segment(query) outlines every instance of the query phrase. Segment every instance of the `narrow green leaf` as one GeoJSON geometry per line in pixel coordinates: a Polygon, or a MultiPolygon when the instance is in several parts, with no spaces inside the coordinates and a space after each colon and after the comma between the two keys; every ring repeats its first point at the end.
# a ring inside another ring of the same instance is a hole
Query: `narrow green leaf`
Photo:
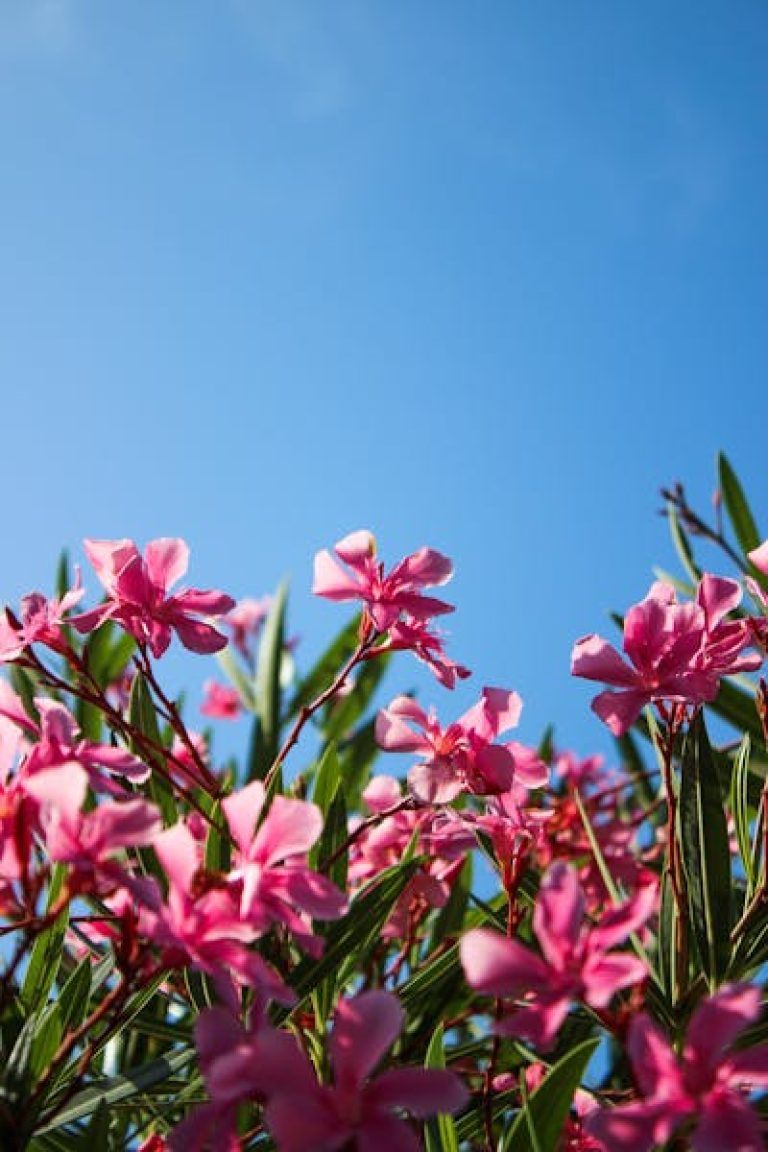
{"type": "Polygon", "coordinates": [[[39,1135],[56,1130],[92,1114],[102,1104],[107,1107],[129,1100],[162,1083],[189,1065],[195,1058],[195,1047],[184,1046],[178,1050],[156,1059],[145,1065],[105,1081],[102,1085],[90,1087],[79,1093],[52,1118],[50,1122],[39,1127],[39,1135]]]}
{"type": "MultiPolygon", "coordinates": [[[[59,970],[62,954],[62,946],[69,919],[69,906],[66,906],[53,923],[37,936],[30,957],[21,992],[21,1001],[29,1013],[44,1007],[59,970]]],[[[67,874],[67,867],[63,864],[56,864],[53,870],[48,894],[47,905],[48,912],[54,908],[62,892],[67,874]]]]}
{"type": "Polygon", "coordinates": [[[731,777],[730,806],[741,860],[747,880],[747,903],[754,889],[755,878],[752,866],[752,857],[750,833],[749,798],[749,765],[751,746],[749,734],[745,733],[734,760],[734,764],[731,777]]]}
{"type": "MultiPolygon", "coordinates": [[[[425,1126],[425,1138],[426,1152],[459,1152],[459,1146],[454,1119],[450,1114],[442,1113],[429,1120],[425,1126]]],[[[427,1049],[425,1061],[425,1068],[445,1070],[444,1033],[443,1024],[441,1022],[434,1031],[427,1049]]]]}
{"type": "Polygon", "coordinates": [[[575,1092],[581,1083],[588,1064],[599,1043],[598,1039],[591,1039],[580,1044],[565,1055],[551,1068],[537,1089],[529,1098],[527,1108],[519,1113],[513,1124],[505,1145],[505,1152],[531,1152],[530,1134],[527,1116],[530,1116],[542,1152],[556,1152],[575,1092]]]}
{"type": "Polygon", "coordinates": [[[719,453],[717,459],[719,486],[727,513],[737,540],[744,554],[757,548],[762,542],[742,486],[728,459],[723,453],[719,453]]]}
{"type": "Polygon", "coordinates": [[[60,1011],[62,1028],[64,1032],[78,1027],[85,1017],[91,992],[91,975],[94,970],[92,958],[87,956],[78,965],[63,986],[58,1001],[58,1006],[60,1011]]]}
{"type": "Polygon", "coordinates": [[[237,691],[246,710],[252,712],[256,711],[257,705],[254,685],[237,660],[229,646],[216,654],[217,659],[222,670],[237,691]]]}
{"type": "Polygon", "coordinates": [[[279,751],[281,716],[281,666],[284,644],[284,631],[287,596],[287,585],[283,583],[276,593],[264,626],[259,648],[256,690],[256,707],[259,720],[257,742],[254,759],[254,774],[251,778],[263,779],[267,774],[279,751]]]}
{"type": "Polygon", "coordinates": [[[716,987],[725,975],[730,959],[731,899],[731,865],[728,833],[719,780],[702,713],[700,709],[692,721],[684,743],[681,766],[680,805],[680,840],[694,932],[705,974],[711,988],[716,987]]]}

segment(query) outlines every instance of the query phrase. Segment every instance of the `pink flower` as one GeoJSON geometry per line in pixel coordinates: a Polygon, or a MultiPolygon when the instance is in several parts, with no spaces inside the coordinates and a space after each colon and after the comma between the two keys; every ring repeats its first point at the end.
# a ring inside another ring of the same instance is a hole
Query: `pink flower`
{"type": "Polygon", "coordinates": [[[556,863],[542,880],[533,916],[533,927],[543,954],[541,958],[518,941],[487,929],[473,929],[462,938],[460,952],[466,978],[471,987],[490,996],[525,998],[523,1005],[507,1014],[498,1027],[499,1033],[525,1036],[544,1049],[552,1045],[573,1001],[580,1000],[597,1009],[605,1009],[616,992],[644,980],[647,972],[644,962],[630,953],[612,951],[647,920],[655,905],[655,891],[651,888],[641,890],[632,900],[606,913],[597,927],[589,927],[584,923],[585,901],[575,873],[566,864],[556,863]]]}
{"type": "Polygon", "coordinates": [[[40,818],[46,851],[51,860],[68,864],[77,876],[80,887],[86,891],[95,889],[102,895],[128,879],[123,869],[113,861],[113,857],[127,848],[150,845],[162,829],[162,822],[155,806],[141,799],[107,802],[88,812],[82,812],[88,785],[88,775],[80,764],[73,762],[39,772],[25,781],[25,791],[36,799],[41,806],[40,818]]]}
{"type": "Polygon", "coordinates": [[[422,588],[445,584],[453,574],[452,561],[438,552],[425,547],[401,561],[386,576],[383,565],[377,559],[375,538],[369,531],[355,531],[336,544],[334,551],[344,567],[327,551],[321,551],[315,556],[313,593],[335,601],[361,600],[377,632],[386,632],[406,613],[415,623],[423,622],[434,616],[453,611],[453,607],[438,599],[423,595],[422,588]]]}
{"type": "Polygon", "coordinates": [[[21,627],[17,629],[10,622],[4,613],[0,618],[0,662],[15,659],[29,644],[42,643],[55,650],[62,650],[62,626],[65,614],[78,603],[85,592],[80,583],[80,573],[78,569],[75,586],[60,598],[48,599],[40,592],[32,592],[21,600],[21,627]]]}
{"type": "Polygon", "coordinates": [[[383,991],[369,991],[339,1003],[329,1044],[333,1084],[319,1085],[309,1061],[305,1059],[302,1073],[287,1079],[283,1089],[270,1096],[265,1112],[265,1120],[281,1152],[336,1152],[354,1141],[354,1147],[364,1152],[416,1152],[420,1145],[412,1129],[401,1117],[402,1110],[419,1119],[462,1108],[468,1096],[459,1079],[450,1071],[409,1067],[392,1068],[376,1076],[372,1074],[403,1028],[403,1011],[395,996],[383,991]]]}
{"type": "Polygon", "coordinates": [[[168,589],[187,571],[189,552],[184,540],[163,538],[148,543],[143,558],[131,540],[105,541],[85,540],[85,550],[107,592],[108,599],[105,604],[70,620],[80,632],[87,633],[100,625],[107,619],[116,619],[139,643],[148,644],[155,658],[166,652],[174,630],[184,646],[194,652],[207,654],[221,650],[228,642],[225,636],[198,616],[218,617],[234,608],[234,600],[223,592],[191,589],[169,596],[168,589]]]}
{"type": "Polygon", "coordinates": [[[410,651],[423,663],[427,665],[441,684],[446,688],[454,689],[457,679],[466,679],[471,675],[470,670],[447,656],[443,646],[443,637],[437,630],[431,630],[426,622],[414,619],[406,614],[403,618],[396,620],[389,630],[388,640],[367,653],[367,658],[374,658],[384,652],[401,650],[410,651]]]}
{"type": "Polygon", "coordinates": [[[628,610],[624,623],[624,649],[629,663],[606,641],[595,634],[585,636],[575,644],[572,655],[572,675],[611,684],[619,691],[604,691],[593,700],[592,708],[616,736],[630,729],[646,703],[661,702],[698,704],[715,698],[721,676],[754,669],[762,662],[759,655],[739,655],[752,638],[746,620],[726,621],[725,617],[741,601],[741,588],[735,581],[705,575],[699,583],[695,602],[678,604],[673,586],[662,582],[653,584],[646,599],[628,610]]]}
{"type": "Polygon", "coordinates": [[[644,1152],[668,1141],[681,1123],[693,1120],[696,1128],[690,1137],[693,1152],[761,1152],[764,1147],[764,1123],[748,1101],[747,1094],[755,1090],[768,1088],[768,1044],[734,1051],[731,1045],[741,1032],[760,1016],[761,998],[758,988],[744,984],[725,986],[698,1006],[689,1024],[682,1059],[678,1058],[659,1026],[644,1014],[634,1018],[629,1029],[628,1052],[642,1100],[595,1114],[587,1120],[589,1130],[609,1148],[620,1147],[628,1152],[644,1152]]]}
{"type": "Polygon", "coordinates": [[[141,927],[148,938],[161,949],[163,963],[169,968],[187,965],[212,976],[222,999],[232,1008],[237,1008],[239,1001],[238,985],[253,987],[262,995],[286,1004],[294,1003],[294,995],[277,973],[255,952],[248,947],[260,934],[257,928],[243,919],[233,889],[223,879],[207,876],[202,868],[199,850],[193,835],[184,824],[178,823],[155,838],[153,848],[169,882],[167,902],[163,902],[153,880],[136,886],[137,896],[142,903],[141,927]]]}
{"type": "Polygon", "coordinates": [[[212,718],[236,720],[242,711],[242,706],[239,694],[235,689],[212,680],[207,680],[204,686],[204,699],[200,709],[201,713],[212,718]]]}
{"type": "Polygon", "coordinates": [[[237,602],[225,618],[224,622],[231,632],[233,644],[246,661],[252,662],[254,658],[253,646],[270,611],[272,604],[272,596],[265,596],[260,599],[245,598],[237,602]]]}
{"type": "Polygon", "coordinates": [[[410,697],[400,696],[378,714],[376,721],[376,738],[379,746],[388,751],[417,753],[422,759],[408,774],[409,786],[417,798],[427,803],[447,803],[464,791],[480,794],[505,792],[510,788],[514,779],[528,787],[537,787],[546,783],[548,773],[545,765],[520,745],[493,743],[500,734],[517,724],[523,704],[516,693],[496,688],[484,688],[479,702],[454,723],[442,729],[433,713],[427,713],[410,697]]]}
{"type": "Polygon", "coordinates": [[[229,881],[240,889],[240,916],[262,934],[274,923],[284,924],[308,951],[318,955],[321,942],[312,934],[310,917],[323,920],[337,919],[346,911],[346,899],[331,881],[308,868],[307,854],[322,832],[322,814],[316,805],[278,795],[274,799],[265,817],[259,822],[266,795],[262,781],[253,782],[227,798],[221,803],[237,849],[229,881]]]}

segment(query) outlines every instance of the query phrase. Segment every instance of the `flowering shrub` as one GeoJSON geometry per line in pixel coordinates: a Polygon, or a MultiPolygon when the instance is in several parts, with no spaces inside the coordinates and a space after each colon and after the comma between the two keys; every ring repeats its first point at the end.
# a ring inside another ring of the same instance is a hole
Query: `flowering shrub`
{"type": "Polygon", "coordinates": [[[85,609],[82,579],[63,576],[53,598],[34,592],[0,619],[0,1015],[0,1147],[10,1152],[94,1149],[427,1152],[541,1152],[763,1149],[768,1108],[768,1024],[761,981],[768,962],[768,688],[759,675],[768,642],[768,555],[733,469],[720,457],[718,518],[711,525],[690,507],[680,486],[663,494],[685,575],[661,578],[624,617],[622,652],[595,633],[575,643],[572,673],[603,685],[592,706],[616,740],[616,766],[554,746],[547,735],[536,748],[508,738],[520,721],[522,701],[509,687],[481,686],[472,707],[457,716],[445,694],[470,672],[445,651],[446,637],[433,622],[454,609],[430,593],[450,581],[452,563],[427,547],[386,568],[368,531],[355,531],[315,558],[313,592],[358,609],[313,667],[300,674],[285,630],[287,593],[236,602],[222,591],[171,590],[188,569],[189,551],[181,540],[86,541],[85,551],[105,595],[85,609]],[[219,678],[204,671],[203,734],[161,684],[162,658],[173,642],[219,662],[219,678]],[[431,670],[443,702],[427,709],[407,694],[375,704],[384,669],[408,650],[431,670]],[[242,763],[216,763],[215,726],[249,714],[252,737],[242,763]],[[719,549],[727,574],[701,572],[692,545],[702,539],[719,549]],[[411,758],[403,780],[377,766],[377,756],[395,751],[411,758]],[[494,872],[496,889],[472,879],[481,856],[494,872]]]}

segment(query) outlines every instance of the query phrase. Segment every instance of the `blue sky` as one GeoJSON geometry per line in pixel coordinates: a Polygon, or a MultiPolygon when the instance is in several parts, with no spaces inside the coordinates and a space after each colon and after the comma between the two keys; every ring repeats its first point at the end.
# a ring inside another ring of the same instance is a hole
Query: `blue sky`
{"type": "MultiPolygon", "coordinates": [[[[527,704],[520,736],[533,742],[551,718],[561,741],[584,752],[609,744],[588,709],[591,690],[568,677],[571,642],[645,594],[653,564],[674,565],[656,495],[660,485],[681,477],[704,506],[714,485],[714,452],[725,448],[753,494],[768,535],[765,449],[768,275],[768,11],[763,3],[437,3],[292,0],[110,5],[80,0],[3,0],[0,4],[0,363],[6,496],[1,594],[8,600],[49,582],[58,548],[95,537],[182,535],[192,546],[191,582],[257,596],[289,574],[294,590],[292,618],[308,659],[342,622],[344,611],[310,598],[312,554],[354,528],[371,527],[389,562],[427,542],[455,559],[451,653],[476,671],[454,702],[405,657],[392,691],[417,684],[448,718],[485,683],[518,688],[527,704]]],[[[199,662],[188,669],[201,679],[212,671],[199,662]]]]}

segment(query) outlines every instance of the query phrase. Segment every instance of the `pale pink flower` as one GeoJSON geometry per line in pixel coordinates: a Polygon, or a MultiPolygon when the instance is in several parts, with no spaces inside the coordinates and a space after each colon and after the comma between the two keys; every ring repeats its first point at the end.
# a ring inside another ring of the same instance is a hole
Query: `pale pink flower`
{"type": "Polygon", "coordinates": [[[204,698],[200,709],[201,713],[212,718],[234,720],[238,718],[242,711],[242,704],[238,692],[233,688],[213,680],[207,680],[204,685],[204,698]]]}
{"type": "Polygon", "coordinates": [[[140,643],[148,644],[155,658],[161,656],[169,646],[173,630],[186,648],[199,654],[220,651],[228,642],[226,637],[200,616],[213,619],[230,611],[235,603],[231,597],[218,591],[185,590],[170,596],[167,591],[187,570],[189,555],[187,545],[180,539],[161,538],[148,544],[143,558],[131,540],[103,541],[85,540],[85,550],[108,595],[107,603],[71,619],[71,623],[81,632],[89,632],[108,619],[114,619],[140,643]]]}
{"type": "Polygon", "coordinates": [[[515,779],[527,787],[538,787],[546,783],[548,772],[546,766],[521,745],[510,743],[498,744],[494,742],[501,733],[517,724],[523,704],[516,693],[496,688],[484,688],[479,702],[456,721],[443,730],[433,712],[427,713],[410,697],[400,696],[378,714],[375,727],[377,743],[387,751],[417,753],[421,760],[408,774],[409,785],[416,798],[429,803],[447,803],[464,791],[480,794],[507,792],[515,779]]]}
{"type": "Polygon", "coordinates": [[[706,574],[699,583],[695,602],[678,604],[674,587],[661,581],[653,584],[646,599],[629,609],[625,617],[623,647],[629,663],[604,639],[594,634],[583,637],[575,644],[572,655],[572,675],[613,685],[615,690],[603,692],[594,699],[592,708],[616,736],[626,732],[648,702],[699,704],[714,699],[722,676],[755,669],[762,662],[758,654],[740,655],[752,637],[746,620],[725,621],[725,616],[740,604],[742,588],[735,582],[706,574]]]}
{"type": "Polygon", "coordinates": [[[533,928],[543,955],[539,956],[517,940],[488,929],[473,929],[462,938],[460,952],[466,978],[471,987],[489,996],[525,998],[521,1006],[508,1012],[498,1026],[499,1033],[525,1036],[544,1050],[552,1045],[573,1001],[580,1000],[597,1009],[605,1009],[616,992],[642,981],[648,973],[644,962],[631,953],[612,950],[646,922],[655,907],[656,895],[654,888],[642,889],[629,902],[604,914],[599,925],[592,927],[585,922],[585,901],[575,872],[563,863],[554,864],[542,881],[534,910],[533,928]]]}
{"type": "Polygon", "coordinates": [[[280,1152],[336,1152],[353,1142],[358,1152],[416,1152],[421,1145],[413,1130],[402,1117],[403,1111],[418,1119],[458,1110],[467,1101],[467,1091],[451,1071],[400,1066],[373,1075],[378,1064],[398,1037],[403,1025],[403,1011],[395,996],[383,991],[369,991],[339,1003],[328,1045],[334,1083],[321,1086],[305,1056],[302,1073],[297,1071],[268,1100],[265,1119],[280,1152]]]}
{"type": "Polygon", "coordinates": [[[682,1123],[696,1125],[689,1138],[693,1152],[763,1152],[766,1126],[747,1098],[750,1092],[768,1089],[768,1044],[736,1050],[732,1046],[738,1035],[760,1017],[761,999],[759,988],[743,984],[724,986],[700,1004],[691,1019],[681,1060],[657,1024],[644,1014],[637,1017],[629,1024],[628,1053],[642,1100],[591,1115],[587,1121],[588,1129],[609,1148],[620,1147],[628,1152],[645,1152],[669,1140],[682,1123]]]}
{"type": "Polygon", "coordinates": [[[445,584],[452,577],[453,567],[448,557],[425,547],[401,561],[385,576],[383,564],[377,560],[375,539],[370,532],[362,530],[352,533],[337,543],[334,549],[337,559],[328,551],[318,552],[315,558],[313,593],[336,602],[358,600],[362,602],[377,632],[387,632],[405,613],[415,622],[423,622],[434,616],[453,611],[453,607],[440,600],[423,594],[422,589],[445,584]]]}

